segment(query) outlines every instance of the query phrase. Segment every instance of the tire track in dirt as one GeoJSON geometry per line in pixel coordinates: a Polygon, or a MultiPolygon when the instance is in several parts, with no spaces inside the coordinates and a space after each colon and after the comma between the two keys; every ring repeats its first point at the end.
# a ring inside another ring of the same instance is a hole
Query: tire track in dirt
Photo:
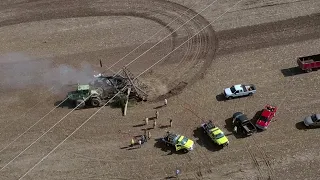
{"type": "Polygon", "coordinates": [[[220,42],[218,56],[222,56],[247,51],[254,50],[276,46],[278,46],[311,40],[320,38],[320,20],[319,22],[320,13],[317,13],[309,15],[303,16],[274,22],[264,23],[256,25],[241,27],[233,29],[228,30],[224,30],[217,32],[220,42]]]}
{"type": "Polygon", "coordinates": [[[32,0],[19,3],[12,3],[2,6],[0,13],[10,11],[15,13],[6,13],[6,16],[0,17],[0,27],[8,26],[23,23],[56,19],[75,18],[95,16],[130,16],[137,17],[153,21],[163,26],[167,26],[170,20],[178,18],[176,22],[168,27],[167,30],[172,33],[171,40],[172,49],[202,29],[207,26],[199,35],[194,37],[190,42],[182,46],[182,51],[176,52],[165,60],[162,64],[189,60],[195,64],[185,69],[180,68],[176,71],[182,71],[182,77],[172,76],[169,80],[163,81],[168,88],[168,93],[161,96],[158,100],[173,96],[179,93],[188,85],[192,84],[203,77],[206,71],[210,66],[213,61],[217,46],[217,40],[215,32],[209,22],[203,17],[193,10],[173,2],[162,0],[107,0],[103,1],[67,0],[54,0],[50,1],[38,0],[39,1],[32,0]],[[173,55],[186,55],[182,59],[173,59],[173,55]],[[184,23],[187,23],[175,33],[174,28],[184,23]],[[202,66],[193,72],[194,66],[200,64],[202,66]],[[191,20],[189,19],[195,17],[191,20]]]}
{"type": "MultiPolygon", "coordinates": [[[[265,163],[266,167],[267,165],[268,178],[269,180],[273,179],[274,175],[274,171],[271,166],[270,161],[269,162],[268,157],[262,148],[256,148],[256,150],[260,153],[262,158],[265,163]]],[[[255,145],[256,143],[257,145],[257,142],[255,138],[256,137],[252,137],[252,139],[255,145]]]]}
{"type": "Polygon", "coordinates": [[[256,157],[248,146],[247,142],[245,147],[248,153],[253,161],[254,164],[257,169],[259,174],[258,179],[261,179],[259,178],[264,176],[263,175],[262,170],[257,159],[256,158],[256,157]]]}
{"type": "MultiPolygon", "coordinates": [[[[253,161],[253,162],[259,173],[258,179],[266,179],[270,180],[274,178],[274,170],[272,169],[270,161],[269,162],[268,157],[266,154],[263,150],[261,146],[260,147],[256,147],[255,145],[254,151],[258,153],[259,153],[259,157],[263,160],[262,161],[257,159],[257,155],[253,152],[248,143],[247,141],[245,147],[250,156],[253,161]],[[260,164],[260,162],[263,162],[263,164],[260,164]]],[[[252,136],[250,137],[249,137],[253,144],[257,144],[257,143],[256,139],[252,136]]]]}

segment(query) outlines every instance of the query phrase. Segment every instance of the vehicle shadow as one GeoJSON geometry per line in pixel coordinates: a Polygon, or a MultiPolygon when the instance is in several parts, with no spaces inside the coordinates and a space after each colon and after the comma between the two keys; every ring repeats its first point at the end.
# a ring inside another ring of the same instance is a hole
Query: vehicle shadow
{"type": "Polygon", "coordinates": [[[230,118],[226,119],[225,122],[225,127],[229,132],[233,132],[233,121],[232,123],[233,119],[231,116],[230,118]]]}
{"type": "Polygon", "coordinates": [[[66,108],[71,109],[75,108],[75,105],[69,101],[57,101],[54,103],[54,107],[55,106],[59,108],[66,108]]]}
{"type": "Polygon", "coordinates": [[[226,102],[224,101],[228,101],[227,100],[223,94],[223,93],[216,95],[216,100],[220,102],[222,101],[226,102]]]}
{"type": "Polygon", "coordinates": [[[287,77],[297,75],[307,73],[304,71],[299,67],[290,67],[292,68],[282,69],[281,70],[281,71],[284,77],[287,77]]]}
{"type": "MultiPolygon", "coordinates": [[[[298,130],[305,130],[306,131],[307,129],[310,129],[310,128],[306,127],[303,121],[301,121],[296,123],[295,127],[296,126],[296,127],[298,130]]],[[[311,129],[313,129],[311,128],[311,129]]]]}
{"type": "Polygon", "coordinates": [[[176,151],[174,147],[172,146],[166,146],[164,142],[163,142],[161,138],[158,138],[154,140],[157,142],[155,142],[154,147],[158,148],[165,152],[168,152],[167,156],[168,155],[177,154],[179,155],[188,153],[181,150],[182,151],[176,151]]]}
{"type": "Polygon", "coordinates": [[[212,151],[218,151],[222,149],[223,149],[223,147],[218,145],[214,143],[211,139],[204,131],[202,127],[199,127],[195,129],[194,132],[193,136],[198,139],[196,139],[197,144],[198,144],[203,147],[204,147],[209,150],[212,151]]]}

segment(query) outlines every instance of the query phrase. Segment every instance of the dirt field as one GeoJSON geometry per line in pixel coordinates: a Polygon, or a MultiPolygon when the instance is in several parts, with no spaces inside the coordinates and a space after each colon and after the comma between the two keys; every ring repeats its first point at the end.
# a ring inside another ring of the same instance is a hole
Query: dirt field
{"type": "Polygon", "coordinates": [[[319,72],[302,73],[297,69],[296,58],[305,55],[319,54],[320,40],[320,0],[230,0],[226,1],[190,0],[99,0],[1,0],[0,5],[0,86],[0,100],[0,180],[24,179],[170,179],[177,168],[181,170],[180,179],[315,179],[319,179],[320,154],[318,140],[320,136],[317,129],[306,129],[300,123],[306,115],[319,112],[319,72]],[[140,79],[150,86],[151,101],[130,107],[127,116],[123,117],[119,109],[107,107],[94,114],[99,109],[88,109],[77,111],[64,107],[55,108],[65,98],[67,85],[86,80],[93,73],[104,71],[111,74],[129,63],[128,68],[136,75],[142,74],[140,79]],[[237,139],[230,130],[230,118],[234,112],[243,111],[250,119],[268,103],[276,105],[280,108],[276,118],[267,130],[247,138],[237,139]],[[196,141],[195,150],[186,154],[172,152],[156,140],[164,135],[167,130],[185,135],[196,141]],[[199,128],[202,120],[212,119],[227,134],[230,141],[230,146],[219,151],[199,128]],[[152,137],[141,149],[128,147],[132,137],[143,134],[143,129],[152,127],[152,121],[148,127],[142,125],[145,117],[154,117],[156,107],[162,105],[163,97],[168,97],[168,106],[158,109],[160,114],[156,129],[151,129],[152,137]],[[238,83],[252,83],[258,87],[255,96],[223,101],[219,95],[225,88],[238,83]],[[173,119],[173,127],[168,129],[169,119],[173,119]],[[100,58],[105,68],[99,68],[100,58]],[[238,2],[236,7],[228,9],[238,2]]]}

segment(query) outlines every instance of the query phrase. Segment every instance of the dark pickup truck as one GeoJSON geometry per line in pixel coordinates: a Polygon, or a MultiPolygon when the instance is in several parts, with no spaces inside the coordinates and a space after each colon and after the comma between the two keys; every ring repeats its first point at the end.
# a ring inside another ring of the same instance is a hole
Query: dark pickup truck
{"type": "Polygon", "coordinates": [[[257,131],[256,127],[253,124],[247,117],[246,115],[241,112],[237,112],[233,114],[233,122],[234,130],[235,132],[240,134],[240,133],[244,136],[250,136],[257,131]]]}
{"type": "Polygon", "coordinates": [[[298,66],[303,70],[307,72],[311,72],[313,69],[317,69],[320,68],[320,54],[316,54],[318,55],[313,55],[309,56],[299,57],[297,60],[298,66]]]}

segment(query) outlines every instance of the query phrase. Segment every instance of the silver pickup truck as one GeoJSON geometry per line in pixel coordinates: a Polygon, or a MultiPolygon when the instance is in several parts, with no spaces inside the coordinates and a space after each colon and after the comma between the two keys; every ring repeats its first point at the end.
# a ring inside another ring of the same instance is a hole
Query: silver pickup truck
{"type": "Polygon", "coordinates": [[[244,85],[246,84],[237,84],[239,85],[235,85],[229,88],[224,89],[224,95],[227,99],[231,99],[235,97],[250,96],[256,93],[256,87],[252,84],[244,85]]]}

